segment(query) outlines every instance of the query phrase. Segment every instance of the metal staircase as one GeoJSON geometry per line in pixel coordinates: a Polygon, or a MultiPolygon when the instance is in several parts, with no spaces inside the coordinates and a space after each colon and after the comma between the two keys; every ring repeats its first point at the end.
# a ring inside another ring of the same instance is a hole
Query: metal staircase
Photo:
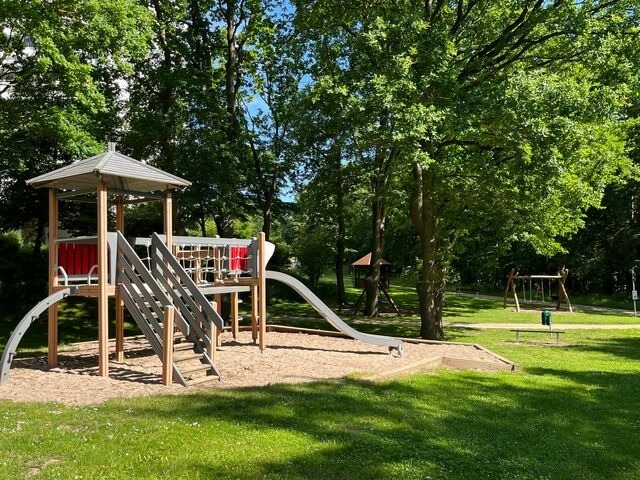
{"type": "Polygon", "coordinates": [[[148,269],[125,238],[118,232],[117,280],[124,305],[148,340],[155,353],[162,359],[164,331],[163,320],[165,306],[173,305],[176,311],[175,320],[176,333],[173,347],[173,374],[174,380],[186,386],[198,384],[214,379],[220,379],[220,374],[212,359],[216,339],[212,327],[223,328],[223,322],[206,297],[200,292],[190,276],[156,234],[153,235],[151,245],[151,269],[148,269]]]}

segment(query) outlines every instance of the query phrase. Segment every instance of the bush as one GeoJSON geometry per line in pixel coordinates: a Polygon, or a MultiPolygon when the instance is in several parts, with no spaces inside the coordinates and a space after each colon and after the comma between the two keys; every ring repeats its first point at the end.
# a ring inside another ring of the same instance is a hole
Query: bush
{"type": "Polygon", "coordinates": [[[46,250],[34,254],[32,247],[23,245],[18,235],[13,233],[0,235],[0,302],[4,314],[15,314],[20,315],[25,313],[47,294],[47,271],[48,255],[46,250]]]}

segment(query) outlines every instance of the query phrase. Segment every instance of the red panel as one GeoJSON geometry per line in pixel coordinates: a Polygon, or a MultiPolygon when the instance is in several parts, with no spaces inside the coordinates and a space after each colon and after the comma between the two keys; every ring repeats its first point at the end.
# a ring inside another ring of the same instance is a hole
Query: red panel
{"type": "MultiPolygon", "coordinates": [[[[87,247],[89,247],[88,250],[88,268],[86,272],[84,273],[88,273],[92,266],[96,265],[97,263],[97,244],[88,244],[87,247]]],[[[97,269],[95,271],[97,274],[97,269]]]]}
{"type": "Polygon", "coordinates": [[[90,245],[82,245],[80,252],[80,254],[76,256],[80,263],[79,267],[81,272],[88,273],[90,268],[89,261],[89,250],[87,247],[90,245]]]}
{"type": "Polygon", "coordinates": [[[58,246],[58,266],[62,267],[66,272],[68,270],[67,259],[67,244],[65,243],[59,243],[58,246]]]}
{"type": "Polygon", "coordinates": [[[97,264],[97,244],[89,244],[81,243],[77,244],[69,243],[60,243],[58,246],[58,265],[64,269],[68,275],[87,275],[93,266],[97,264]]]}
{"type": "Polygon", "coordinates": [[[230,271],[238,270],[245,271],[248,269],[248,258],[247,260],[248,247],[244,246],[230,246],[230,271]]]}
{"type": "Polygon", "coordinates": [[[76,275],[75,260],[74,262],[75,256],[74,258],[75,250],[75,245],[73,244],[67,244],[67,259],[66,261],[68,269],[67,271],[68,275],[76,275]]]}

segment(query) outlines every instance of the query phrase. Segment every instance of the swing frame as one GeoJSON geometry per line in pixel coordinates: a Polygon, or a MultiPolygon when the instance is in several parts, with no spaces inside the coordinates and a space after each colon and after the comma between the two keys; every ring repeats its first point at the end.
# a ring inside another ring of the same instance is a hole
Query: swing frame
{"type": "MultiPolygon", "coordinates": [[[[573,312],[571,303],[568,296],[565,286],[565,282],[569,274],[569,270],[563,267],[556,275],[519,275],[516,269],[512,268],[507,278],[504,294],[504,299],[503,308],[507,308],[507,301],[510,290],[512,292],[516,307],[517,312],[521,312],[517,291],[516,280],[529,280],[530,284],[529,286],[530,292],[529,300],[532,304],[531,286],[533,280],[540,280],[542,287],[542,301],[545,302],[544,291],[544,280],[549,280],[549,286],[552,280],[558,280],[558,294],[556,310],[560,310],[561,304],[564,300],[567,303],[569,312],[573,312]]],[[[526,294],[523,293],[523,299],[526,303],[526,294]]],[[[551,285],[548,292],[551,296],[551,285]]],[[[525,291],[523,282],[523,292],[525,291]]]]}

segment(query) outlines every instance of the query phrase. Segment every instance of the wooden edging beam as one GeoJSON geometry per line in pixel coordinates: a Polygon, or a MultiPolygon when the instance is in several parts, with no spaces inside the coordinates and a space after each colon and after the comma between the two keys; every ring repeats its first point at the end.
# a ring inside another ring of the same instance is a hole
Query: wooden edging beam
{"type": "MultiPolygon", "coordinates": [[[[467,346],[476,348],[495,358],[499,362],[490,362],[478,360],[476,361],[499,365],[496,370],[520,371],[520,367],[509,360],[480,345],[472,343],[454,342],[430,340],[423,339],[396,337],[406,343],[421,344],[446,345],[467,346]]],[[[278,325],[268,325],[267,330],[271,332],[296,333],[344,338],[352,338],[341,332],[333,331],[278,325]]],[[[248,329],[248,327],[240,327],[240,330],[248,329]]]]}

